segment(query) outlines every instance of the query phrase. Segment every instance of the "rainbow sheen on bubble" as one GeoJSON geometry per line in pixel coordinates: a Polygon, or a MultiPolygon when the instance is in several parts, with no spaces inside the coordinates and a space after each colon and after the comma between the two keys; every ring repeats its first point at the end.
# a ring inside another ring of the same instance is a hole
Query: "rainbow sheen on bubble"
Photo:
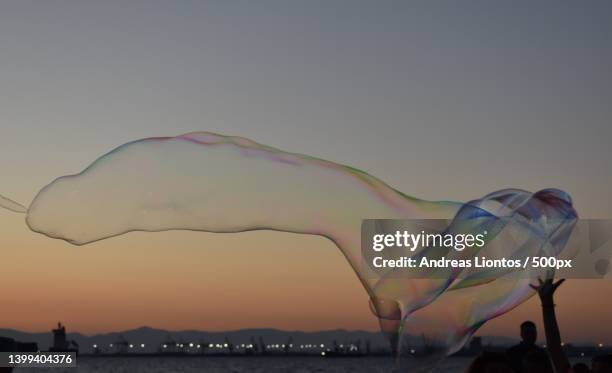
{"type": "MultiPolygon", "coordinates": [[[[529,285],[538,277],[551,278],[555,273],[547,269],[519,268],[499,270],[472,268],[445,270],[446,277],[434,276],[416,279],[393,276],[391,272],[375,285],[374,292],[379,298],[396,301],[401,312],[401,319],[397,320],[398,313],[379,314],[380,318],[387,319],[386,323],[395,318],[399,327],[398,333],[403,335],[402,340],[398,335],[398,349],[418,350],[425,348],[433,355],[443,356],[457,352],[475,332],[480,327],[487,321],[509,311],[525,301],[534,293],[529,285]],[[422,343],[414,342],[414,335],[421,336],[422,343]]],[[[451,249],[444,252],[431,252],[440,248],[425,248],[412,256],[447,257],[458,259],[472,259],[478,255],[490,258],[501,258],[507,256],[511,258],[521,258],[538,256],[573,257],[586,245],[585,236],[574,229],[578,217],[569,197],[560,190],[548,189],[533,193],[512,189],[492,193],[480,199],[468,202],[458,211],[446,232],[458,233],[467,231],[480,232],[486,230],[493,234],[482,248],[475,248],[457,252],[451,249]]]]}
{"type": "MultiPolygon", "coordinates": [[[[225,136],[207,132],[197,132],[174,137],[148,138],[127,143],[102,156],[79,174],[59,177],[40,191],[27,210],[26,221],[31,230],[78,245],[82,245],[133,231],[191,230],[222,233],[231,233],[262,229],[323,236],[333,241],[349,262],[371,299],[371,307],[397,353],[401,347],[400,335],[421,335],[423,340],[433,340],[445,354],[455,351],[486,321],[512,309],[533,294],[526,280],[515,270],[502,275],[473,270],[466,275],[459,270],[452,270],[443,278],[401,279],[390,274],[377,278],[366,276],[361,265],[361,224],[363,219],[452,219],[448,232],[473,231],[485,224],[495,235],[481,251],[447,252],[435,253],[427,249],[411,255],[451,255],[458,258],[484,253],[493,254],[502,247],[518,254],[546,251],[555,255],[564,251],[571,229],[571,220],[577,218],[568,195],[561,191],[551,189],[534,193],[518,190],[503,190],[467,203],[425,201],[403,194],[368,173],[343,165],[309,156],[282,151],[241,137],[225,136]],[[569,225],[557,223],[561,219],[569,225]]],[[[17,211],[21,209],[12,201],[0,197],[0,206],[17,211]]]]}
{"type": "Polygon", "coordinates": [[[329,238],[339,247],[371,297],[374,283],[360,274],[360,228],[363,217],[406,219],[420,217],[431,218],[452,217],[460,207],[460,203],[423,201],[405,195],[363,171],[317,158],[286,152],[242,138],[200,132],[173,137],[143,139],[123,145],[101,157],[79,174],[60,177],[42,189],[31,204],[26,221],[33,231],[81,245],[132,231],[158,231],[180,229],[213,232],[238,232],[261,229],[320,235],[329,238]]]}

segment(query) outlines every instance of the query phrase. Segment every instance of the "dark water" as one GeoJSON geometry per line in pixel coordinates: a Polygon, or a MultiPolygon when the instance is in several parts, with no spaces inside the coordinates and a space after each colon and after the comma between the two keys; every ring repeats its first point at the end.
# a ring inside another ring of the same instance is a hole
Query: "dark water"
{"type": "MultiPolygon", "coordinates": [[[[15,369],[14,373],[89,373],[93,372],[106,373],[191,373],[199,372],[212,373],[385,373],[437,372],[442,373],[460,373],[465,372],[473,358],[449,358],[432,362],[416,359],[409,359],[403,362],[399,369],[389,357],[337,358],[297,357],[254,357],[229,358],[221,357],[210,358],[202,357],[181,358],[169,357],[141,358],[127,357],[100,357],[94,358],[80,357],[76,368],[27,368],[15,369]]],[[[572,364],[579,362],[589,363],[590,359],[572,359],[572,364]]]]}
{"type": "MultiPolygon", "coordinates": [[[[203,357],[183,358],[162,357],[150,358],[105,358],[88,358],[84,357],[78,359],[78,366],[74,368],[55,368],[51,369],[31,368],[16,369],[14,373],[38,373],[42,372],[63,373],[88,373],[92,372],[107,373],[166,373],[192,373],[199,372],[222,373],[359,373],[418,372],[425,368],[430,368],[429,363],[412,361],[403,364],[402,368],[397,371],[391,358],[376,358],[372,357],[356,358],[337,358],[293,357],[288,358],[280,357],[266,358],[262,357],[250,358],[207,358],[203,357]]],[[[463,372],[469,363],[469,359],[453,358],[438,363],[435,372],[463,372]]]]}

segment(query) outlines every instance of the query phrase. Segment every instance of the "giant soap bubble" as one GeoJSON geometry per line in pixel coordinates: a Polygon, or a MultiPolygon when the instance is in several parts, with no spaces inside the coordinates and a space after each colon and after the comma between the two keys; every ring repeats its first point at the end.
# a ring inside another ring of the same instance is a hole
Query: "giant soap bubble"
{"type": "MultiPolygon", "coordinates": [[[[398,345],[407,355],[415,354],[421,357],[419,366],[423,367],[423,360],[429,360],[433,366],[441,357],[458,351],[480,326],[489,320],[511,310],[534,294],[530,286],[534,278],[549,278],[555,275],[548,269],[525,267],[495,270],[470,267],[465,269],[445,270],[446,276],[433,276],[416,279],[397,276],[390,272],[375,284],[374,293],[380,298],[397,302],[399,313],[379,314],[380,319],[395,320],[388,333],[394,332],[393,328],[399,326],[398,334],[404,333],[403,338],[397,335],[398,345]]],[[[480,199],[468,202],[458,211],[446,231],[461,229],[471,225],[478,225],[479,229],[494,233],[485,246],[479,249],[459,251],[450,250],[442,253],[431,253],[439,247],[425,248],[414,256],[447,256],[455,259],[474,258],[477,254],[489,258],[506,257],[510,252],[510,258],[519,258],[546,256],[556,257],[563,253],[566,257],[573,257],[585,244],[583,235],[574,234],[577,216],[569,196],[563,192],[555,189],[548,189],[533,193],[512,189],[492,193],[480,199]]]]}
{"type": "MultiPolygon", "coordinates": [[[[27,209],[11,200],[0,196],[0,206],[18,212],[27,212],[26,221],[31,230],[78,245],[82,245],[133,231],[193,230],[222,233],[241,232],[253,230],[271,230],[325,236],[341,250],[371,298],[372,307],[397,350],[400,333],[428,327],[427,310],[455,304],[455,317],[447,319],[451,325],[436,324],[425,333],[441,334],[447,352],[456,351],[477,328],[491,318],[508,311],[532,295],[526,281],[513,272],[493,278],[485,273],[475,272],[461,278],[452,270],[445,279],[410,280],[386,276],[376,279],[363,275],[361,268],[361,219],[390,219],[465,218],[465,214],[480,211],[491,217],[490,224],[501,225],[495,219],[502,216],[514,219],[524,228],[539,234],[566,228],[548,226],[546,218],[561,216],[576,216],[568,196],[559,190],[546,190],[535,194],[516,190],[500,191],[468,203],[424,201],[404,194],[365,172],[332,162],[304,155],[286,152],[239,137],[225,136],[207,132],[197,132],[174,137],[147,138],[125,144],[102,156],[78,174],[59,177],[41,190],[27,209]]],[[[518,242],[515,250],[536,250],[536,243],[518,242]]],[[[547,234],[537,243],[550,245],[547,234]]],[[[559,237],[557,250],[564,245],[559,237]]],[[[499,232],[508,228],[498,225],[499,232]]]]}

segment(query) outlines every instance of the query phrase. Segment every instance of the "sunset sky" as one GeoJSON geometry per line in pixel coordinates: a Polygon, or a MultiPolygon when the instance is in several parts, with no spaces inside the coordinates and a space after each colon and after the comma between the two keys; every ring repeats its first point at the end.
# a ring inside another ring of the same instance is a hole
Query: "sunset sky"
{"type": "MultiPolygon", "coordinates": [[[[612,6],[606,2],[514,2],[505,4],[484,2],[438,3],[425,2],[287,1],[183,1],[13,1],[0,3],[0,193],[27,205],[41,188],[58,176],[79,172],[99,156],[125,142],[146,137],[175,135],[200,130],[242,136],[288,151],[311,155],[363,169],[407,194],[424,199],[466,201],[509,186],[533,191],[553,186],[571,193],[578,213],[584,218],[612,218],[612,126],[612,6]]],[[[80,247],[30,232],[21,215],[0,209],[0,261],[1,327],[33,331],[49,330],[59,319],[71,329],[87,333],[118,330],[146,325],[158,328],[220,330],[254,327],[312,330],[343,328],[377,330],[377,321],[368,309],[366,293],[338,249],[325,238],[274,232],[255,232],[227,235],[193,232],[133,233],[80,247]]],[[[556,301],[563,339],[612,343],[612,282],[573,279],[561,287],[556,301]]],[[[512,312],[485,325],[480,334],[516,336],[519,323],[528,318],[540,323],[539,304],[533,299],[512,312]]]]}

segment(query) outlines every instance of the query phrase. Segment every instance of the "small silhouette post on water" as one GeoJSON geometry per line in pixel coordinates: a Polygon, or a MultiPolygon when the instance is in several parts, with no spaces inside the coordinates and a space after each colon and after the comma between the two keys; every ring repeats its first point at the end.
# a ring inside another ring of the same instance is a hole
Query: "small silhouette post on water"
{"type": "Polygon", "coordinates": [[[73,340],[68,341],[66,335],[66,329],[64,325],[60,322],[58,322],[57,326],[58,327],[52,330],[53,336],[53,344],[48,351],[55,352],[78,352],[78,343],[73,340]]]}

